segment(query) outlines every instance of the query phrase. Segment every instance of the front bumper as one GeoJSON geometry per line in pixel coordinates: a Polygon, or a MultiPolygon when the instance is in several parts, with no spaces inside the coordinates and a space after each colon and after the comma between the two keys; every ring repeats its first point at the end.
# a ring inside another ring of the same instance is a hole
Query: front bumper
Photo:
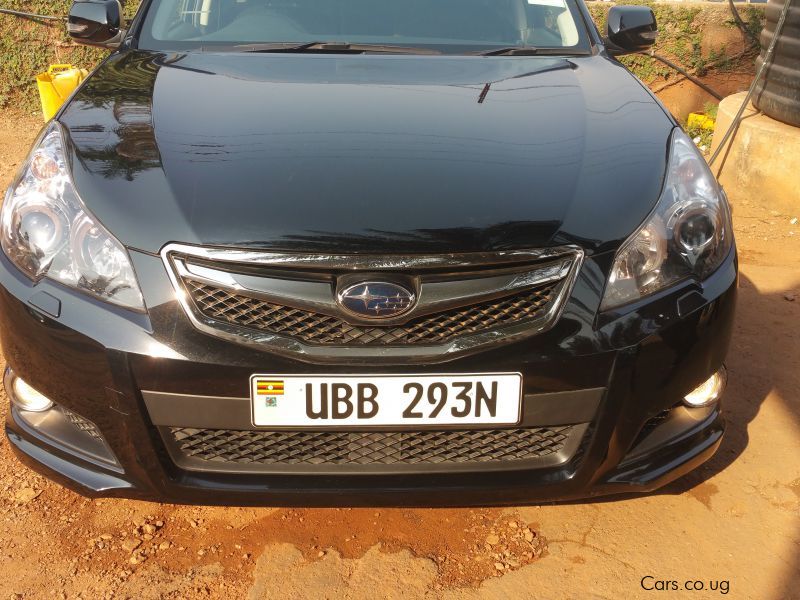
{"type": "Polygon", "coordinates": [[[735,303],[737,268],[734,250],[719,270],[701,285],[690,281],[612,314],[596,315],[610,255],[593,257],[585,262],[570,300],[556,327],[541,335],[437,365],[326,366],[309,364],[210,337],[194,329],[176,300],[159,257],[131,252],[150,314],[140,315],[105,305],[44,279],[34,287],[0,255],[0,329],[6,360],[15,373],[62,406],[94,423],[118,462],[118,468],[108,468],[52,443],[11,409],[5,428],[12,447],[29,466],[86,495],[134,497],[181,503],[330,506],[335,505],[447,505],[510,504],[583,498],[606,494],[656,489],[708,460],[720,443],[725,426],[718,407],[688,409],[679,404],[684,395],[722,366],[730,338],[735,303]],[[247,396],[248,377],[254,372],[307,373],[420,372],[522,372],[526,406],[534,423],[585,423],[580,445],[562,462],[549,466],[449,472],[373,473],[220,473],[181,468],[170,454],[159,429],[163,415],[153,404],[153,396],[193,400],[231,402],[247,396]]]}

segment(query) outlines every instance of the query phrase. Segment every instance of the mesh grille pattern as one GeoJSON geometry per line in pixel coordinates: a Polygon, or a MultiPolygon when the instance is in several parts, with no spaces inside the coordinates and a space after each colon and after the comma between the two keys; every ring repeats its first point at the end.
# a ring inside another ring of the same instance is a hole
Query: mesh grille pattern
{"type": "Polygon", "coordinates": [[[271,303],[230,290],[189,279],[183,280],[196,308],[205,316],[242,326],[300,339],[308,343],[326,345],[399,345],[443,343],[454,337],[493,329],[510,323],[543,317],[556,295],[558,281],[506,297],[421,317],[400,326],[364,326],[352,325],[340,318],[309,311],[271,303]]]}
{"type": "Polygon", "coordinates": [[[180,452],[186,457],[219,463],[229,463],[313,465],[338,464],[371,465],[486,463],[498,461],[512,461],[547,457],[562,449],[572,433],[573,426],[549,427],[500,430],[375,432],[270,431],[201,429],[170,427],[169,432],[180,452]]]}
{"type": "Polygon", "coordinates": [[[644,424],[632,446],[636,445],[642,441],[659,426],[668,419],[672,410],[671,408],[662,411],[651,418],[644,424]]]}
{"type": "Polygon", "coordinates": [[[102,436],[95,425],[90,421],[73,412],[62,407],[62,411],[71,424],[81,431],[86,433],[95,439],[102,440],[102,436]]]}

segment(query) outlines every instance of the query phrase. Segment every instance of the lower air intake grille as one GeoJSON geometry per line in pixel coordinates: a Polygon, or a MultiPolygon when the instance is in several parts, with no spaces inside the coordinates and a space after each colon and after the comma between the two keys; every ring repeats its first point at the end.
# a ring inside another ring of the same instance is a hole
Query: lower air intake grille
{"type": "Polygon", "coordinates": [[[263,467],[286,465],[327,466],[391,466],[396,467],[434,465],[448,466],[473,464],[480,465],[547,459],[557,460],[572,436],[582,433],[582,426],[563,426],[489,430],[465,430],[377,432],[275,431],[202,429],[170,427],[163,430],[171,452],[179,465],[214,471],[237,470],[236,467],[263,467]]]}
{"type": "Polygon", "coordinates": [[[672,408],[669,409],[666,409],[657,414],[652,417],[644,424],[632,446],[634,447],[648,436],[657,428],[662,424],[671,416],[672,408]]]}
{"type": "Polygon", "coordinates": [[[553,302],[560,282],[551,283],[501,298],[417,318],[401,326],[364,326],[352,325],[340,318],[272,303],[234,291],[185,278],[184,283],[198,311],[209,317],[241,326],[299,339],[307,343],[323,345],[402,345],[443,343],[455,337],[494,329],[510,323],[518,323],[543,317],[553,302]]]}
{"type": "Polygon", "coordinates": [[[94,423],[65,408],[61,407],[61,409],[68,421],[80,431],[85,433],[97,440],[104,440],[94,423]]]}

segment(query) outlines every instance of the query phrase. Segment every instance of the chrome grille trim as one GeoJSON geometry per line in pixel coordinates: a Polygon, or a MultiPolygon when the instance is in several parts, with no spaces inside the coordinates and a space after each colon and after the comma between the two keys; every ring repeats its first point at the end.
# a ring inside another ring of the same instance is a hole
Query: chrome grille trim
{"type": "Polygon", "coordinates": [[[541,250],[423,256],[345,256],[295,255],[228,249],[211,249],[170,243],[162,249],[161,256],[182,307],[194,326],[202,332],[231,341],[287,355],[307,362],[332,364],[442,362],[482,350],[486,347],[510,342],[545,331],[554,325],[564,308],[580,269],[584,255],[581,248],[570,246],[541,250]],[[335,303],[335,280],[359,275],[374,276],[376,270],[405,270],[397,275],[413,279],[419,286],[419,300],[412,310],[398,318],[381,322],[381,327],[391,327],[416,320],[422,316],[509,296],[514,293],[554,282],[553,297],[546,310],[535,318],[520,321],[510,319],[500,327],[453,336],[438,343],[395,345],[320,345],[272,331],[260,330],[204,314],[195,305],[185,285],[186,278],[276,304],[342,319],[352,326],[367,325],[343,314],[335,303]],[[293,271],[292,278],[279,276],[292,269],[315,275],[305,280],[293,271]],[[265,275],[253,274],[252,268],[269,270],[265,275]]]}
{"type": "Polygon", "coordinates": [[[162,255],[169,253],[179,253],[199,257],[212,262],[269,265],[285,268],[307,268],[323,270],[364,271],[406,270],[417,270],[451,268],[459,269],[479,265],[491,265],[523,263],[558,257],[566,254],[578,252],[584,254],[578,246],[568,246],[540,249],[469,253],[460,253],[425,255],[382,255],[348,254],[339,255],[327,254],[270,252],[231,248],[219,248],[195,246],[171,242],[162,249],[162,255]]]}

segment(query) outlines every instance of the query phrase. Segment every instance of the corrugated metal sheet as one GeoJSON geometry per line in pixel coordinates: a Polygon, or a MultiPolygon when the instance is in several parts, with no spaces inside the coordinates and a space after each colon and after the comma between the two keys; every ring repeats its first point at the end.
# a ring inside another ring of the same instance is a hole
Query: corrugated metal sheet
{"type": "MultiPolygon", "coordinates": [[[[770,117],[800,127],[800,0],[791,0],[791,5],[774,52],[773,60],[755,91],[752,103],[770,117]]],[[[784,4],[784,0],[769,0],[766,9],[766,22],[760,38],[762,49],[761,56],[757,59],[756,66],[760,67],[773,36],[784,4]]]]}

